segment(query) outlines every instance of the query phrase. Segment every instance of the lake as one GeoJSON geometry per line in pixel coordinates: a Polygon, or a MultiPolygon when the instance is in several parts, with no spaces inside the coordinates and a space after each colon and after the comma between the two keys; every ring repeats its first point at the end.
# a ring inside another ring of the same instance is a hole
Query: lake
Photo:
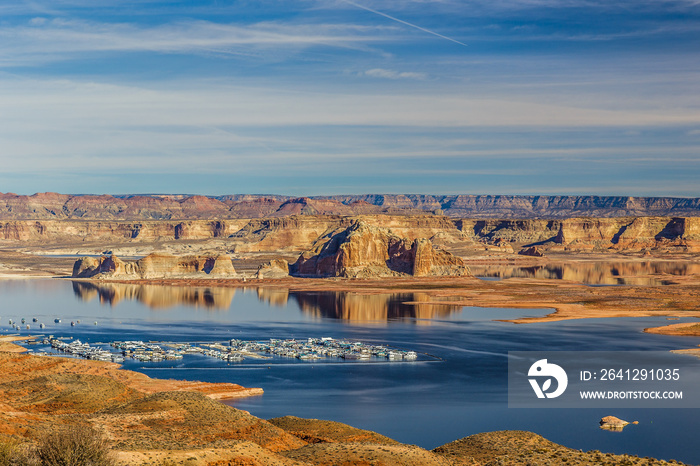
{"type": "MultiPolygon", "coordinates": [[[[52,280],[0,281],[0,329],[3,334],[13,333],[7,321],[36,318],[47,325],[42,333],[76,338],[92,343],[126,340],[197,342],[226,342],[232,338],[254,340],[320,337],[343,338],[413,350],[432,357],[412,362],[356,362],[328,359],[309,362],[286,358],[228,363],[199,355],[187,356],[182,360],[148,363],[126,360],[123,367],[156,377],[233,383],[265,389],[262,396],[226,402],[262,418],[290,415],[339,421],[378,432],[405,443],[416,444],[429,449],[477,432],[511,429],[531,430],[553,441],[577,449],[633,454],[700,464],[700,451],[694,443],[700,420],[693,409],[516,409],[507,407],[507,351],[580,351],[667,350],[697,346],[700,338],[642,334],[643,328],[668,324],[664,318],[596,319],[519,325],[492,320],[548,314],[550,309],[509,309],[465,307],[447,304],[431,305],[423,293],[373,294],[330,292],[292,292],[283,289],[259,288],[164,287],[144,285],[100,285],[56,279],[52,280]],[[618,433],[600,430],[597,422],[606,414],[640,422],[618,433]],[[72,328],[70,321],[82,321],[72,328]]],[[[679,362],[698,370],[700,360],[678,355],[679,362]]],[[[38,332],[37,325],[20,333],[38,332]]]]}

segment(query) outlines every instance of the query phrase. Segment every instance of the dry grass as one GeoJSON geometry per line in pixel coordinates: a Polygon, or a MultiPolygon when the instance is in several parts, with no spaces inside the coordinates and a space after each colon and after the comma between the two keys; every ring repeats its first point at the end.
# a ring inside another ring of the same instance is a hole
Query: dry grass
{"type": "Polygon", "coordinates": [[[0,466],[28,466],[38,464],[31,454],[27,446],[13,440],[2,442],[0,442],[0,466]]]}
{"type": "Polygon", "coordinates": [[[673,461],[669,462],[648,458],[641,458],[629,455],[617,455],[595,451],[584,452],[559,445],[531,432],[521,431],[500,431],[478,434],[455,441],[434,449],[433,452],[451,460],[455,466],[468,465],[492,466],[499,465],[549,465],[553,466],[568,465],[592,466],[599,465],[640,465],[658,466],[672,464],[683,464],[673,461]]]}
{"type": "Polygon", "coordinates": [[[347,466],[353,465],[366,466],[452,466],[452,462],[446,458],[413,445],[381,445],[361,443],[316,443],[296,450],[282,453],[289,458],[315,465],[324,466],[338,465],[347,466]]]}
{"type": "Polygon", "coordinates": [[[394,440],[375,432],[356,428],[339,422],[311,419],[300,418],[293,416],[287,416],[267,420],[272,424],[282,429],[308,443],[332,443],[336,442],[343,443],[365,443],[389,445],[400,445],[400,443],[394,440]]]}
{"type": "Polygon", "coordinates": [[[108,429],[120,450],[177,450],[211,448],[224,448],[242,440],[253,442],[273,452],[292,449],[305,445],[304,442],[267,422],[241,410],[236,409],[210,399],[199,393],[179,392],[163,392],[141,398],[119,406],[112,407],[96,414],[92,420],[108,429]]]}
{"type": "Polygon", "coordinates": [[[118,457],[120,464],[132,466],[143,466],[147,465],[166,466],[184,465],[193,466],[308,466],[308,464],[292,460],[247,441],[239,441],[223,449],[155,450],[119,452],[118,457]]]}
{"type": "Polygon", "coordinates": [[[480,434],[456,441],[438,448],[431,452],[415,446],[400,444],[382,435],[336,422],[304,419],[289,416],[266,421],[222,404],[200,393],[170,391],[145,394],[114,377],[100,376],[108,365],[23,355],[0,353],[0,367],[4,380],[0,385],[0,436],[39,442],[35,450],[13,443],[0,444],[0,465],[110,465],[115,463],[133,465],[159,464],[163,466],[174,463],[195,466],[340,465],[419,465],[423,466],[486,465],[624,464],[631,465],[665,465],[664,461],[595,452],[582,452],[561,446],[528,432],[509,431],[480,434]],[[109,455],[106,441],[116,450],[114,458],[109,455]],[[90,427],[76,427],[75,424],[96,426],[104,437],[90,427]]]}
{"type": "Polygon", "coordinates": [[[46,434],[39,440],[35,454],[42,466],[115,466],[115,461],[106,441],[99,432],[88,426],[80,425],[71,425],[54,432],[46,434]]]}

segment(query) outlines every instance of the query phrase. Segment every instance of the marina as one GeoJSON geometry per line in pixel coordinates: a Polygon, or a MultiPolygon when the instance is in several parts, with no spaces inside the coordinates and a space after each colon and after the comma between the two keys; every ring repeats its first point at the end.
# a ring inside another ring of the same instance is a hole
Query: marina
{"type": "MultiPolygon", "coordinates": [[[[96,343],[91,345],[78,339],[68,342],[63,338],[56,338],[50,335],[41,340],[41,344],[49,346],[58,353],[53,353],[42,350],[34,354],[45,356],[65,354],[80,358],[121,363],[127,358],[141,362],[158,362],[170,360],[181,360],[188,355],[200,355],[229,362],[240,362],[246,358],[257,359],[270,359],[275,356],[309,361],[327,358],[342,359],[346,361],[386,361],[393,362],[404,361],[408,362],[418,360],[418,352],[381,345],[372,345],[360,341],[340,340],[329,337],[300,339],[271,339],[267,341],[255,341],[235,339],[229,340],[228,345],[221,343],[198,343],[123,341],[116,341],[109,343],[96,343]]],[[[425,358],[440,359],[425,354],[425,358]]]]}

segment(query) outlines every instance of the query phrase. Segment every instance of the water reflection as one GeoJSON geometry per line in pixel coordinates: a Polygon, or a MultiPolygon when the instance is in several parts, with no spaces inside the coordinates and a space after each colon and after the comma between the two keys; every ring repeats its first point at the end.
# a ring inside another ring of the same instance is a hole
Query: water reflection
{"type": "Polygon", "coordinates": [[[646,261],[644,262],[571,262],[556,264],[549,264],[526,267],[495,265],[482,266],[476,265],[469,265],[473,274],[480,277],[497,278],[503,279],[512,277],[546,279],[567,280],[594,285],[665,285],[673,283],[673,276],[679,276],[700,274],[700,264],[695,263],[662,261],[646,261]]]}
{"type": "MultiPolygon", "coordinates": [[[[302,313],[315,318],[327,318],[357,322],[384,321],[397,318],[429,319],[447,316],[454,312],[462,310],[463,306],[458,304],[431,303],[436,299],[424,293],[398,293],[364,294],[349,292],[302,292],[276,288],[255,288],[258,300],[275,307],[287,308],[290,301],[295,302],[302,313]]],[[[84,301],[98,299],[100,303],[113,306],[124,300],[135,300],[153,309],[163,309],[183,305],[225,310],[230,310],[237,288],[217,287],[188,287],[82,282],[73,282],[73,291],[78,298],[84,301]]]]}
{"type": "Polygon", "coordinates": [[[314,316],[360,322],[375,321],[385,321],[390,319],[403,318],[430,319],[446,316],[462,309],[464,305],[438,304],[431,303],[435,298],[423,293],[364,294],[348,292],[294,292],[289,295],[296,300],[303,312],[314,316]]]}
{"type": "Polygon", "coordinates": [[[73,290],[76,296],[85,301],[97,299],[103,304],[113,306],[124,300],[134,300],[140,302],[153,309],[165,309],[184,304],[195,307],[204,307],[210,309],[229,309],[236,292],[236,288],[212,287],[169,287],[154,285],[138,285],[111,283],[99,284],[88,282],[73,282],[73,290]]]}

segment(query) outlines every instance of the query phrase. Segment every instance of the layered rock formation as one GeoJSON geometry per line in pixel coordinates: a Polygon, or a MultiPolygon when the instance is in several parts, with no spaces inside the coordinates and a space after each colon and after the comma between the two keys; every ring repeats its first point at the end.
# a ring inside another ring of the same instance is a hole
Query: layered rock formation
{"type": "Polygon", "coordinates": [[[282,259],[277,259],[265,263],[260,266],[257,271],[256,276],[259,279],[274,279],[285,278],[289,276],[289,265],[287,261],[282,259]]]}
{"type": "Polygon", "coordinates": [[[206,255],[235,254],[237,258],[263,256],[263,260],[251,267],[253,272],[271,253],[292,261],[302,252],[315,248],[331,232],[344,230],[359,222],[391,231],[394,235],[411,240],[427,238],[432,244],[462,257],[482,255],[511,255],[535,246],[540,254],[594,252],[651,252],[655,254],[700,252],[700,217],[640,217],[497,220],[457,219],[436,215],[371,215],[353,216],[300,214],[296,216],[229,220],[153,220],[149,221],[83,220],[20,220],[0,221],[0,244],[4,248],[30,249],[37,253],[67,255],[94,255],[112,251],[119,255],[142,256],[155,251],[165,251],[175,254],[197,254],[206,255]]]}
{"type": "Polygon", "coordinates": [[[494,242],[500,239],[510,242],[530,243],[550,241],[555,239],[561,227],[562,220],[540,220],[536,219],[528,220],[491,220],[461,219],[455,221],[455,225],[462,231],[477,238],[483,239],[494,242]]]}
{"type": "Polygon", "coordinates": [[[681,247],[691,251],[697,250],[700,239],[700,218],[637,217],[622,217],[620,218],[575,218],[563,220],[559,224],[559,230],[553,242],[576,248],[588,249],[595,248],[610,248],[630,250],[638,250],[663,247],[681,247]]]}
{"type": "Polygon", "coordinates": [[[346,228],[334,230],[323,235],[316,241],[310,250],[303,253],[291,267],[292,274],[303,276],[359,278],[408,275],[419,276],[469,276],[469,270],[461,259],[446,251],[435,249],[428,239],[411,239],[400,237],[388,229],[371,226],[364,222],[359,221],[346,228]]]}
{"type": "Polygon", "coordinates": [[[523,219],[544,218],[646,216],[700,216],[700,198],[603,197],[597,196],[489,196],[467,195],[440,196],[424,195],[375,195],[322,196],[297,198],[274,195],[230,195],[214,197],[175,195],[135,195],[121,196],[99,195],[70,195],[54,193],[39,193],[29,196],[0,193],[0,219],[30,220],[64,219],[121,220],[226,219],[276,217],[295,215],[320,215],[415,214],[428,211],[458,218],[480,218],[523,219]]]}
{"type": "Polygon", "coordinates": [[[123,222],[115,221],[91,221],[57,220],[31,221],[16,220],[12,221],[0,222],[0,240],[28,242],[63,241],[139,241],[137,242],[217,238],[230,236],[241,230],[249,222],[245,220],[230,220],[226,221],[210,220],[174,221],[123,222]]]}
{"type": "Polygon", "coordinates": [[[455,222],[447,217],[420,214],[413,216],[373,215],[365,215],[357,217],[350,217],[318,215],[314,216],[304,215],[282,218],[252,219],[236,233],[231,236],[231,240],[236,242],[235,249],[236,253],[281,251],[288,252],[301,252],[312,248],[317,239],[330,231],[346,229],[359,221],[378,227],[392,230],[395,234],[413,240],[419,238],[435,238],[442,243],[474,242],[469,235],[459,230],[455,222]]]}
{"type": "MultiPolygon", "coordinates": [[[[71,249],[73,253],[94,254],[120,245],[131,244],[140,249],[128,254],[139,255],[164,248],[147,248],[147,244],[209,240],[219,243],[212,246],[223,253],[233,252],[242,254],[264,252],[298,253],[310,249],[318,238],[330,231],[346,228],[360,221],[380,228],[391,229],[394,234],[410,239],[426,238],[448,249],[457,248],[477,249],[487,244],[496,252],[509,253],[519,250],[510,244],[517,244],[521,247],[562,245],[572,250],[610,249],[627,250],[684,247],[693,252],[700,242],[700,217],[635,217],[593,218],[497,220],[456,219],[435,215],[373,215],[352,216],[334,215],[301,215],[256,219],[217,220],[104,221],[80,220],[13,220],[0,222],[0,240],[10,244],[25,243],[29,245],[55,246],[73,244],[81,247],[71,249]]],[[[59,248],[58,253],[68,254],[59,248]]]]}
{"type": "Polygon", "coordinates": [[[77,260],[73,266],[72,278],[107,278],[138,279],[180,278],[201,278],[206,276],[221,278],[237,278],[230,256],[177,256],[154,253],[136,261],[123,261],[116,256],[86,257],[77,260]]]}

